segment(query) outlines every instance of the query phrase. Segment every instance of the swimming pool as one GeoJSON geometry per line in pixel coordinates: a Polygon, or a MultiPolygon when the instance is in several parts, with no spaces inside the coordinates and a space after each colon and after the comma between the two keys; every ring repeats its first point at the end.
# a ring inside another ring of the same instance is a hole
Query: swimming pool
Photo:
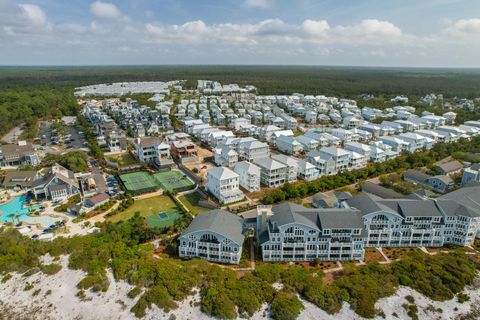
{"type": "MultiPolygon", "coordinates": [[[[0,205],[0,211],[1,213],[0,218],[0,222],[12,222],[12,218],[8,216],[13,213],[14,214],[20,214],[18,220],[24,222],[31,224],[35,224],[39,223],[43,226],[47,227],[55,223],[56,220],[60,220],[52,217],[47,216],[43,216],[33,217],[28,215],[28,208],[24,207],[23,204],[25,200],[25,195],[21,195],[16,197],[12,200],[6,204],[0,205]]],[[[40,206],[33,206],[29,209],[38,209],[40,206]]],[[[17,223],[17,218],[13,218],[13,222],[17,223]]]]}

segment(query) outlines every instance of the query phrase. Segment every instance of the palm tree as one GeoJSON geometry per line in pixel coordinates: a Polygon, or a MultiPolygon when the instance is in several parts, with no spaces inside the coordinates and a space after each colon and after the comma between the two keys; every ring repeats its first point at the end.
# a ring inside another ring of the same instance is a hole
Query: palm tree
{"type": "Polygon", "coordinates": [[[19,213],[15,214],[15,219],[16,219],[19,224],[20,222],[20,220],[21,214],[17,214],[19,213]]]}
{"type": "Polygon", "coordinates": [[[12,223],[14,223],[15,214],[13,213],[11,213],[7,216],[12,219],[12,223]]]}

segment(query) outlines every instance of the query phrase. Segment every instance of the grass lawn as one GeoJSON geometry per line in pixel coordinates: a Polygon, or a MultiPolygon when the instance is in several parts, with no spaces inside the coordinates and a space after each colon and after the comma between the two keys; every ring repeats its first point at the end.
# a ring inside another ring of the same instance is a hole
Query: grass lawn
{"type": "Polygon", "coordinates": [[[160,196],[156,196],[151,198],[136,200],[133,205],[124,211],[113,216],[108,219],[108,221],[115,222],[122,220],[127,220],[134,216],[135,212],[139,212],[142,217],[144,217],[161,212],[173,210],[178,209],[177,205],[167,196],[164,195],[160,196]]]}
{"type": "Polygon", "coordinates": [[[201,198],[201,196],[198,192],[194,192],[189,194],[180,196],[179,199],[185,206],[193,215],[196,215],[205,211],[207,211],[210,209],[198,206],[198,202],[201,198]]]}
{"type": "Polygon", "coordinates": [[[119,167],[124,167],[136,164],[138,163],[137,160],[129,153],[128,152],[124,153],[111,155],[106,156],[106,159],[110,161],[118,163],[119,167]]]}

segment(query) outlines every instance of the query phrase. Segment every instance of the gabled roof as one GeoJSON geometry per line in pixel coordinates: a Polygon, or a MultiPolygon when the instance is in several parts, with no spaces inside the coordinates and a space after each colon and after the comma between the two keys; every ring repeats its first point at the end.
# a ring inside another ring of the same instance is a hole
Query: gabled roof
{"type": "Polygon", "coordinates": [[[260,175],[260,168],[254,164],[247,161],[242,161],[235,164],[235,171],[240,170],[241,170],[249,174],[253,174],[260,175]]]}
{"type": "Polygon", "coordinates": [[[265,169],[269,170],[273,170],[277,169],[286,168],[286,165],[270,158],[263,158],[256,161],[255,160],[255,164],[265,169]]]}
{"type": "Polygon", "coordinates": [[[209,170],[208,171],[208,175],[210,175],[214,177],[219,180],[236,178],[240,177],[238,175],[238,174],[231,170],[227,168],[223,167],[216,167],[209,170]]]}
{"type": "Polygon", "coordinates": [[[442,200],[447,200],[445,199],[453,200],[477,211],[480,212],[480,186],[475,184],[469,187],[463,187],[461,188],[441,196],[437,199],[442,200]]]}
{"type": "Polygon", "coordinates": [[[305,225],[317,230],[321,229],[346,228],[363,228],[363,222],[360,211],[353,209],[343,208],[321,209],[311,209],[292,203],[283,203],[272,207],[272,211],[274,215],[270,217],[270,221],[274,222],[279,226],[285,225],[293,223],[305,225]]]}
{"type": "Polygon", "coordinates": [[[453,160],[445,163],[437,164],[436,166],[442,170],[445,174],[457,171],[463,169],[463,165],[458,161],[457,160],[453,160]]]}
{"type": "Polygon", "coordinates": [[[404,174],[404,178],[406,178],[418,181],[419,182],[424,182],[428,179],[432,177],[431,176],[420,171],[412,169],[407,169],[404,174]]]}
{"type": "Polygon", "coordinates": [[[270,157],[274,160],[289,166],[292,166],[297,167],[298,165],[299,159],[292,157],[287,156],[282,154],[275,154],[270,157]]]}
{"type": "Polygon", "coordinates": [[[200,231],[212,232],[224,236],[224,237],[233,241],[240,246],[243,246],[244,236],[242,233],[242,218],[227,211],[220,209],[216,209],[197,215],[190,224],[182,233],[181,237],[187,236],[188,234],[200,231]]]}
{"type": "Polygon", "coordinates": [[[397,203],[400,209],[401,214],[406,217],[411,216],[415,217],[416,216],[424,217],[427,216],[442,216],[442,215],[438,208],[433,200],[398,200],[397,203]]]}
{"type": "Polygon", "coordinates": [[[341,148],[335,147],[324,147],[319,150],[321,154],[322,153],[323,153],[338,157],[347,155],[351,154],[349,152],[341,148]]]}
{"type": "Polygon", "coordinates": [[[476,210],[463,205],[453,200],[437,200],[436,202],[443,212],[448,216],[454,216],[458,215],[470,217],[480,217],[480,212],[476,210]]]}
{"type": "Polygon", "coordinates": [[[436,179],[441,181],[442,182],[447,185],[450,184],[454,183],[454,180],[448,176],[444,175],[435,175],[437,176],[430,177],[426,180],[432,180],[436,179]]]}
{"type": "Polygon", "coordinates": [[[296,223],[305,225],[318,230],[319,228],[316,222],[316,219],[308,218],[303,215],[299,214],[299,212],[308,212],[308,209],[302,206],[292,203],[288,202],[273,206],[271,211],[275,214],[269,219],[274,222],[279,226],[282,226],[287,224],[296,223]]]}

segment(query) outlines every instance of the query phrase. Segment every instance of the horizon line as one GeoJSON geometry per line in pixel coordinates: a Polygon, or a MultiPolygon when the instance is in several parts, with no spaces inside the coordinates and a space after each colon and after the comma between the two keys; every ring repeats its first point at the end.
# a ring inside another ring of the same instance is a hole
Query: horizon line
{"type": "Polygon", "coordinates": [[[349,65],[345,64],[325,65],[317,64],[319,65],[309,64],[207,64],[188,64],[177,63],[173,64],[23,64],[0,64],[0,68],[28,68],[51,67],[59,68],[60,67],[81,68],[96,67],[291,67],[302,67],[325,68],[338,68],[377,69],[434,69],[480,70],[480,66],[473,67],[437,66],[397,66],[375,65],[370,66],[368,65],[349,65]]]}

